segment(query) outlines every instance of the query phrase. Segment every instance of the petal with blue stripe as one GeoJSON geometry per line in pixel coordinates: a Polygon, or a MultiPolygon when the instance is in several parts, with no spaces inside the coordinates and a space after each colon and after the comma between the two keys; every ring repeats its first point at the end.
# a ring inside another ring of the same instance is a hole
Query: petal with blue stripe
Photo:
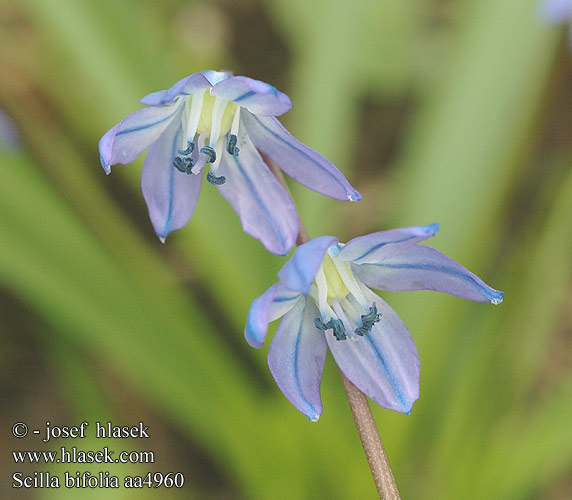
{"type": "MultiPolygon", "coordinates": [[[[382,407],[403,413],[409,414],[414,402],[419,398],[419,360],[414,342],[408,329],[398,315],[378,296],[362,285],[361,289],[367,301],[376,305],[381,317],[380,321],[374,324],[372,330],[365,335],[338,341],[330,332],[326,330],[326,341],[340,369],[357,388],[382,407]]],[[[357,314],[348,314],[349,319],[357,314]]]]}
{"type": "Polygon", "coordinates": [[[268,362],[270,370],[278,386],[290,402],[311,421],[317,421],[322,413],[322,405],[320,393],[320,386],[327,349],[324,333],[316,328],[314,324],[314,319],[319,313],[313,299],[303,298],[285,315],[281,321],[270,347],[268,355],[268,362]]]}
{"type": "Polygon", "coordinates": [[[132,113],[111,129],[102,137],[99,143],[100,160],[105,170],[109,175],[111,165],[118,164],[127,164],[132,162],[148,148],[152,143],[156,141],[172,122],[181,119],[180,112],[181,106],[177,104],[171,106],[143,108],[132,113]]]}
{"type": "Polygon", "coordinates": [[[307,295],[318,271],[323,261],[324,256],[329,247],[338,244],[337,238],[329,236],[322,236],[313,239],[297,248],[294,254],[291,258],[281,269],[278,273],[281,283],[287,288],[291,290],[300,292],[307,295]]]}
{"type": "Polygon", "coordinates": [[[255,238],[259,239],[269,252],[279,255],[285,255],[294,245],[298,231],[298,218],[294,204],[285,190],[263,161],[246,134],[239,133],[238,144],[241,152],[236,157],[223,150],[220,165],[217,171],[217,176],[223,176],[227,179],[225,183],[217,186],[221,194],[233,207],[240,219],[245,232],[255,238]]]}
{"type": "Polygon", "coordinates": [[[252,346],[258,348],[263,345],[269,323],[281,317],[289,311],[293,307],[300,295],[299,293],[290,291],[284,288],[280,283],[276,283],[271,287],[262,295],[253,301],[249,310],[245,330],[245,336],[248,343],[252,346]]]}
{"type": "Polygon", "coordinates": [[[170,232],[181,228],[187,224],[194,210],[199,195],[202,176],[182,173],[173,166],[173,161],[182,143],[182,129],[179,122],[172,122],[168,129],[162,135],[151,147],[143,165],[141,180],[142,191],[149,211],[150,218],[156,233],[161,240],[165,239],[170,232]]]}
{"type": "Polygon", "coordinates": [[[493,289],[464,267],[435,249],[422,245],[417,245],[402,252],[395,256],[377,263],[359,265],[351,264],[355,275],[367,285],[377,289],[392,291],[432,290],[446,293],[467,299],[482,302],[500,303],[504,296],[503,292],[493,289]]]}
{"type": "Polygon", "coordinates": [[[170,89],[158,91],[147,95],[139,101],[140,103],[152,106],[159,106],[171,103],[179,96],[187,96],[203,89],[212,87],[211,83],[202,73],[196,73],[187,77],[186,77],[174,84],[170,89]]]}
{"type": "Polygon", "coordinates": [[[268,116],[278,116],[290,110],[292,106],[291,102],[287,95],[280,92],[272,86],[264,82],[241,76],[237,76],[223,80],[216,84],[211,90],[211,94],[235,103],[237,105],[245,108],[254,114],[268,116]]]}
{"type": "Polygon", "coordinates": [[[361,201],[361,195],[348,182],[344,176],[329,160],[296,139],[273,117],[259,116],[243,111],[243,122],[255,146],[273,161],[288,175],[301,184],[321,194],[343,201],[361,201]]]}
{"type": "Polygon", "coordinates": [[[359,264],[380,262],[387,258],[397,254],[419,242],[435,235],[439,228],[439,224],[432,224],[425,226],[421,226],[402,228],[378,232],[354,238],[345,244],[338,254],[339,259],[359,264]]]}

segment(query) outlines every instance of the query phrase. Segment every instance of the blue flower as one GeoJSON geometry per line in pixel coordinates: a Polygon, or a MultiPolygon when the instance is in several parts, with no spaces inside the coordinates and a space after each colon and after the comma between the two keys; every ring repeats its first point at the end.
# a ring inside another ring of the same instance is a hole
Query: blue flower
{"type": "Polygon", "coordinates": [[[368,287],[390,291],[434,290],[481,302],[501,303],[504,294],[489,287],[474,274],[436,250],[418,243],[436,234],[439,225],[432,224],[424,227],[412,227],[379,232],[355,238],[343,246],[335,237],[325,236],[316,238],[298,247],[293,256],[278,273],[279,281],[253,302],[249,311],[245,332],[246,339],[254,348],[263,346],[268,323],[282,317],[268,353],[269,368],[279,387],[292,404],[312,421],[317,421],[322,412],[320,389],[321,377],[328,346],[340,369],[354,385],[382,407],[408,414],[419,395],[419,360],[413,340],[407,328],[398,315],[368,287]]]}
{"type": "Polygon", "coordinates": [[[542,15],[546,21],[552,24],[556,24],[564,22],[568,22],[572,21],[572,0],[544,0],[540,5],[542,15]]]}
{"type": "MultiPolygon", "coordinates": [[[[565,23],[570,24],[572,21],[572,0],[544,0],[540,5],[540,14],[544,21],[550,24],[563,24],[565,23]]],[[[572,28],[568,27],[568,43],[572,46],[572,28]]]]}
{"type": "Polygon", "coordinates": [[[288,175],[309,188],[335,199],[357,201],[362,196],[351,187],[341,172],[329,161],[291,136],[275,117],[291,109],[290,98],[266,83],[226,72],[205,71],[183,78],[170,89],[148,94],[140,102],[149,106],[132,113],[105,134],[99,142],[100,159],[107,174],[112,164],[129,164],[150,146],[143,168],[141,180],[142,190],[155,231],[163,242],[169,233],[186,225],[192,215],[200,190],[203,169],[209,163],[207,180],[216,187],[237,212],[245,232],[260,240],[270,252],[284,256],[293,245],[298,231],[297,213],[290,198],[263,160],[258,151],[264,153],[288,175]]]}

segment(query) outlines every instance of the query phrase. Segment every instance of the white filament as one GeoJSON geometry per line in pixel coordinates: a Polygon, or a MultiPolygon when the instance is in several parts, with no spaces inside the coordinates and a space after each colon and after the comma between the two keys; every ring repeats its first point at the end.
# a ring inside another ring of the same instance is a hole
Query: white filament
{"type": "Polygon", "coordinates": [[[334,257],[332,260],[344,284],[349,291],[355,298],[359,304],[363,307],[366,312],[369,311],[369,306],[366,301],[353,274],[347,268],[344,261],[338,261],[338,259],[334,257]]]}
{"type": "Polygon", "coordinates": [[[229,101],[215,96],[215,101],[213,107],[212,116],[211,131],[210,135],[209,144],[213,149],[215,149],[220,135],[222,119],[227,105],[229,101]]]}
{"type": "Polygon", "coordinates": [[[240,120],[240,113],[241,107],[237,105],[236,108],[233,119],[231,127],[231,134],[232,134],[238,137],[238,133],[240,120]]]}
{"type": "Polygon", "coordinates": [[[328,289],[325,274],[321,264],[315,279],[316,280],[318,299],[318,307],[322,316],[322,320],[326,322],[330,319],[327,315],[328,309],[330,309],[327,303],[327,293],[328,289]]]}
{"type": "Polygon", "coordinates": [[[204,96],[206,89],[198,91],[191,96],[191,104],[190,109],[187,120],[186,128],[186,132],[184,135],[185,143],[182,148],[187,148],[187,143],[194,141],[194,137],[197,131],[198,126],[200,118],[202,112],[204,96]]]}

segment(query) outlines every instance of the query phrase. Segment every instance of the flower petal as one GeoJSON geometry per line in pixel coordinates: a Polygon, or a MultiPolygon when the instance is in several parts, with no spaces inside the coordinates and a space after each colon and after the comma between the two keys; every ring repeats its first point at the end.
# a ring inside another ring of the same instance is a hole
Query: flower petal
{"type": "Polygon", "coordinates": [[[364,336],[338,341],[330,331],[325,332],[327,343],[340,369],[356,387],[382,407],[403,413],[409,414],[414,402],[419,398],[419,360],[414,342],[407,328],[398,315],[378,296],[362,285],[362,291],[367,300],[376,303],[377,309],[381,314],[381,320],[374,324],[372,330],[364,336]]]}
{"type": "Polygon", "coordinates": [[[308,188],[327,196],[344,201],[361,201],[361,196],[348,182],[344,176],[332,163],[315,151],[294,138],[280,123],[275,117],[257,116],[244,111],[242,113],[245,126],[256,148],[265,154],[273,161],[289,176],[308,188]]]}
{"type": "Polygon", "coordinates": [[[357,277],[361,279],[366,285],[383,290],[396,291],[432,290],[446,293],[470,300],[497,304],[502,301],[504,294],[486,285],[482,280],[462,266],[435,249],[422,245],[416,245],[395,256],[378,263],[358,265],[352,264],[352,269],[357,277]]]}
{"type": "Polygon", "coordinates": [[[240,218],[244,231],[255,238],[259,239],[270,252],[279,255],[284,255],[293,247],[298,231],[298,220],[295,206],[287,193],[263,161],[246,134],[239,134],[238,143],[240,154],[236,157],[224,151],[217,174],[226,177],[226,183],[217,186],[220,192],[233,207],[240,218]]]}
{"type": "Polygon", "coordinates": [[[180,105],[172,105],[174,106],[144,108],[133,112],[106,133],[99,142],[100,159],[105,171],[109,175],[111,165],[118,164],[127,164],[133,161],[161,135],[173,120],[180,120],[180,105]]]}
{"type": "Polygon", "coordinates": [[[297,292],[288,291],[281,283],[276,283],[271,287],[261,296],[254,300],[251,305],[248,314],[245,330],[245,336],[248,343],[252,346],[258,348],[263,345],[268,325],[271,322],[287,313],[294,305],[300,294],[297,292]]]}
{"type": "Polygon", "coordinates": [[[398,254],[407,248],[411,247],[419,242],[435,235],[440,227],[437,223],[424,226],[409,227],[378,232],[354,238],[342,247],[337,257],[342,260],[346,261],[350,261],[357,264],[370,263],[375,263],[398,254]]]}
{"type": "Polygon", "coordinates": [[[298,247],[291,258],[281,269],[278,274],[281,283],[287,288],[294,291],[300,292],[306,295],[309,293],[311,285],[321,265],[325,254],[329,247],[338,244],[337,238],[329,236],[322,236],[311,240],[298,247]]]}
{"type": "Polygon", "coordinates": [[[320,385],[327,349],[323,333],[314,326],[314,319],[319,313],[312,299],[303,298],[282,319],[269,349],[268,362],[270,370],[278,386],[290,402],[311,421],[317,421],[322,413],[322,404],[320,394],[320,385]]]}
{"type": "Polygon", "coordinates": [[[544,21],[550,24],[556,24],[572,20],[572,2],[569,0],[545,0],[540,5],[540,13],[544,21]]]}
{"type": "Polygon", "coordinates": [[[170,89],[158,91],[147,95],[139,101],[140,103],[152,106],[159,106],[171,103],[179,96],[187,96],[203,89],[212,87],[211,83],[203,73],[196,73],[182,79],[173,85],[170,89]]]}
{"type": "Polygon", "coordinates": [[[288,96],[280,92],[272,86],[264,82],[241,76],[226,79],[219,82],[212,88],[211,94],[233,102],[238,105],[247,109],[254,114],[268,116],[277,116],[286,112],[291,109],[292,105],[288,96]]]}
{"type": "Polygon", "coordinates": [[[207,78],[211,84],[212,87],[221,81],[233,77],[233,75],[231,72],[225,71],[205,70],[200,73],[207,78]]]}
{"type": "Polygon", "coordinates": [[[165,239],[170,232],[182,228],[189,220],[193,212],[199,195],[202,176],[182,173],[173,166],[173,160],[177,154],[177,150],[181,147],[182,133],[180,122],[174,120],[169,127],[159,139],[152,145],[144,163],[141,179],[141,185],[143,194],[148,207],[150,217],[156,233],[161,240],[165,239]]]}

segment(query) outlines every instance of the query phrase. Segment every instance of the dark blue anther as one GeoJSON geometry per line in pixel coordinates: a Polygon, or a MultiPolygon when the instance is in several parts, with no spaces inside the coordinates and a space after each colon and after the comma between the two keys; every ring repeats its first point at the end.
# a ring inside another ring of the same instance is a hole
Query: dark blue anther
{"type": "Polygon", "coordinates": [[[322,319],[318,317],[314,319],[314,323],[317,329],[324,330],[324,331],[328,329],[329,328],[328,324],[324,323],[322,319]]]}
{"type": "Polygon", "coordinates": [[[314,319],[314,323],[317,328],[324,331],[331,328],[334,336],[338,341],[346,339],[345,329],[342,321],[338,319],[330,319],[326,324],[322,319],[318,317],[314,319]]]}
{"type": "Polygon", "coordinates": [[[178,169],[180,171],[184,171],[184,165],[181,157],[178,156],[174,158],[173,163],[174,167],[178,169]]]}
{"type": "Polygon", "coordinates": [[[215,185],[221,185],[225,183],[226,182],[226,178],[224,176],[220,176],[218,177],[215,175],[210,171],[207,174],[207,180],[210,184],[215,185]]]}
{"type": "Polygon", "coordinates": [[[192,173],[193,161],[190,155],[193,151],[195,147],[195,143],[191,141],[187,141],[187,148],[184,150],[177,150],[182,157],[178,156],[173,159],[173,166],[178,170],[183,173],[190,174],[192,173]]]}
{"type": "Polygon", "coordinates": [[[205,146],[200,149],[201,150],[199,151],[207,156],[207,163],[214,163],[216,160],[216,153],[214,149],[210,146],[205,146]]]}
{"type": "Polygon", "coordinates": [[[178,156],[174,158],[173,162],[173,166],[179,171],[186,174],[191,174],[192,172],[193,160],[189,157],[182,158],[178,156]]]}
{"type": "Polygon", "coordinates": [[[332,319],[329,321],[329,325],[330,323],[333,330],[333,334],[335,337],[337,341],[344,340],[346,339],[345,329],[342,321],[338,319],[332,319]]]}
{"type": "Polygon", "coordinates": [[[178,150],[178,153],[181,155],[186,156],[190,155],[193,151],[195,147],[195,143],[191,141],[188,141],[187,144],[187,148],[184,150],[178,150]]]}
{"type": "Polygon", "coordinates": [[[355,329],[355,333],[360,336],[362,336],[370,332],[372,328],[375,323],[380,321],[381,317],[381,313],[378,313],[375,301],[369,309],[369,313],[361,316],[362,326],[355,329]]]}
{"type": "Polygon", "coordinates": [[[240,150],[237,146],[236,148],[237,140],[237,136],[231,133],[228,137],[227,148],[227,152],[236,158],[238,155],[240,150]]]}

